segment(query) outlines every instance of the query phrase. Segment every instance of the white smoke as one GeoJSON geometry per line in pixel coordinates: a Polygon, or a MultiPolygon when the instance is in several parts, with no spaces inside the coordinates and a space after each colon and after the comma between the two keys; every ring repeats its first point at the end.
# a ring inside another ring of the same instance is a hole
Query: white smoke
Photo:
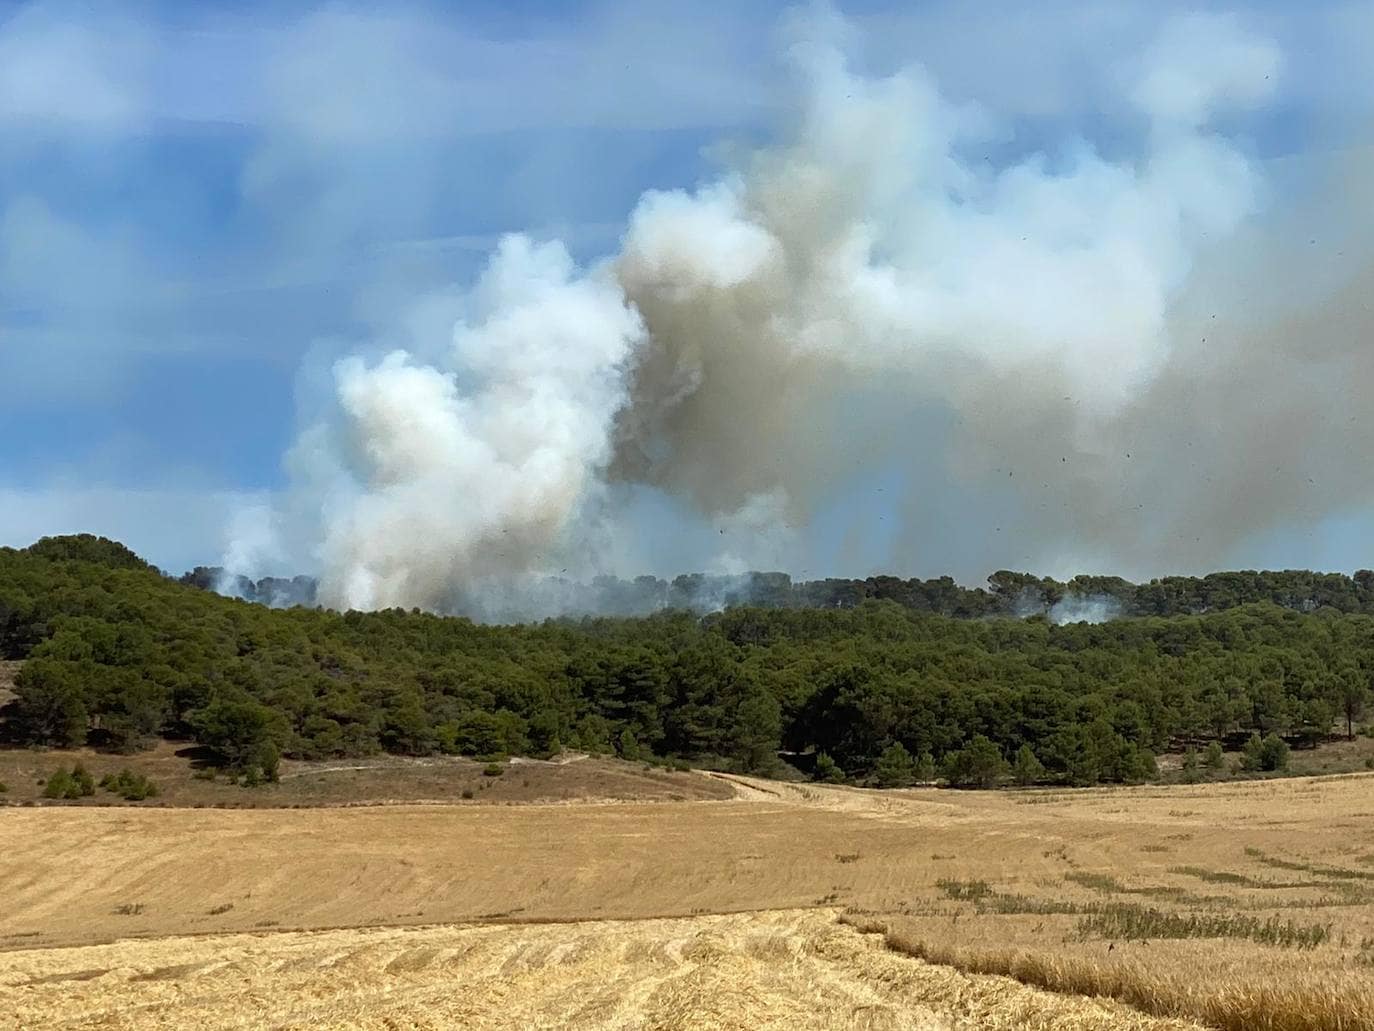
{"type": "Polygon", "coordinates": [[[1120,617],[1123,613],[1121,603],[1114,598],[1106,595],[1067,595],[1049,608],[1046,614],[1051,623],[1058,625],[1081,623],[1098,624],[1120,617]]]}
{"type": "Polygon", "coordinates": [[[287,560],[276,526],[276,515],[271,506],[263,502],[241,505],[232,512],[227,534],[230,543],[220,562],[220,573],[214,589],[219,593],[231,597],[244,597],[240,586],[244,579],[252,581],[264,575],[265,571],[287,560]]]}
{"type": "MultiPolygon", "coordinates": [[[[982,157],[1004,133],[992,113],[949,103],[918,67],[881,79],[855,74],[838,48],[804,39],[791,50],[801,97],[781,143],[739,155],[718,180],[692,191],[647,192],[631,215],[619,254],[590,270],[577,269],[562,245],[507,236],[469,297],[451,343],[341,360],[334,370],[335,412],[302,433],[291,463],[321,515],[322,602],[341,607],[469,607],[488,588],[509,608],[513,592],[545,575],[601,569],[618,484],[659,488],[721,528],[720,571],[782,565],[795,527],[804,526],[858,462],[910,464],[927,443],[850,424],[877,389],[949,411],[958,429],[944,461],[959,478],[1010,485],[1033,511],[1015,528],[1041,556],[1078,549],[1158,560],[1176,555],[1189,516],[1176,510],[1143,540],[1121,510],[1133,498],[1185,497],[1200,484],[1159,455],[1125,473],[1121,462],[1182,424],[1159,391],[1210,360],[1183,342],[1178,311],[1200,258],[1211,260],[1263,205],[1267,186],[1243,145],[1218,133],[1217,117],[1265,102],[1280,76],[1279,51],[1226,16],[1177,18],[1125,73],[1120,89],[1145,129],[1140,151],[1110,159],[1079,138],[999,168],[982,157]]],[[[1065,599],[1055,622],[1101,614],[1094,599],[1065,599]]],[[[1240,518],[1212,530],[1233,540],[1254,527],[1240,518]]],[[[1289,510],[1276,495],[1265,515],[1289,510]]]]}
{"type": "Polygon", "coordinates": [[[599,486],[598,471],[609,459],[611,421],[625,399],[624,363],[642,338],[643,326],[605,270],[580,272],[559,243],[535,244],[520,235],[505,238],[472,293],[450,345],[429,363],[399,349],[372,363],[353,356],[336,365],[337,426],[309,431],[310,461],[330,467],[315,479],[332,484],[324,501],[321,601],[329,606],[364,609],[409,605],[434,606],[488,578],[510,578],[549,567],[572,542],[578,518],[599,486]]]}

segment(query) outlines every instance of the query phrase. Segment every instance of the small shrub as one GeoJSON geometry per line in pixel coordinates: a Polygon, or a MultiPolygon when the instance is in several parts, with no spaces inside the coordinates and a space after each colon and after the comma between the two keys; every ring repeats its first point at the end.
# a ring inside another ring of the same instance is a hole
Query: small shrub
{"type": "Polygon", "coordinates": [[[1208,769],[1217,770],[1221,770],[1224,765],[1224,754],[1222,746],[1219,742],[1214,740],[1209,743],[1205,751],[1203,760],[1204,764],[1208,769]]]}
{"type": "Polygon", "coordinates": [[[641,758],[641,749],[636,737],[630,729],[626,728],[618,738],[616,748],[621,758],[630,762],[641,758]]]}
{"type": "Polygon", "coordinates": [[[1258,734],[1253,734],[1243,747],[1242,768],[1249,772],[1281,772],[1288,768],[1290,753],[1289,746],[1273,732],[1261,739],[1258,734]]]}
{"type": "Polygon", "coordinates": [[[206,767],[193,771],[193,779],[212,782],[217,780],[218,771],[212,767],[206,767]]]}
{"type": "Polygon", "coordinates": [[[50,799],[77,799],[83,796],[82,785],[64,768],[58,768],[45,782],[43,796],[50,799]]]}
{"type": "Polygon", "coordinates": [[[8,791],[8,786],[2,781],[0,781],[0,794],[7,793],[8,791]]]}
{"type": "Polygon", "coordinates": [[[1028,744],[1023,744],[1015,754],[1012,769],[1014,780],[1019,786],[1029,786],[1044,778],[1046,772],[1044,767],[1028,744]]]}
{"type": "Polygon", "coordinates": [[[960,901],[978,901],[984,899],[993,894],[993,890],[987,882],[980,880],[967,880],[941,879],[936,882],[936,886],[949,898],[960,901]]]}
{"type": "Polygon", "coordinates": [[[106,774],[100,781],[101,788],[119,796],[127,801],[141,801],[157,796],[159,792],[157,786],[144,775],[125,768],[117,774],[106,774]]]}
{"type": "Polygon", "coordinates": [[[234,909],[234,903],[225,903],[211,908],[208,912],[209,915],[221,915],[234,909]]]}
{"type": "Polygon", "coordinates": [[[814,779],[819,782],[826,783],[843,783],[846,779],[845,773],[839,766],[828,754],[822,752],[817,755],[814,772],[814,779]]]}
{"type": "Polygon", "coordinates": [[[485,777],[493,778],[502,776],[505,770],[504,766],[498,763],[493,762],[486,765],[482,772],[485,777]]]}
{"type": "Polygon", "coordinates": [[[145,907],[143,903],[125,903],[116,907],[113,911],[115,915],[133,916],[143,914],[145,907]]]}
{"type": "Polygon", "coordinates": [[[474,794],[473,790],[469,788],[464,788],[461,793],[461,797],[466,800],[470,800],[474,798],[474,794]]]}
{"type": "Polygon", "coordinates": [[[1270,733],[1262,742],[1260,753],[1261,770],[1277,772],[1288,770],[1290,756],[1290,747],[1274,733],[1270,733]]]}
{"type": "Polygon", "coordinates": [[[1184,754],[1181,766],[1182,778],[1185,783],[1196,783],[1200,780],[1198,755],[1195,749],[1189,746],[1184,754]]]}

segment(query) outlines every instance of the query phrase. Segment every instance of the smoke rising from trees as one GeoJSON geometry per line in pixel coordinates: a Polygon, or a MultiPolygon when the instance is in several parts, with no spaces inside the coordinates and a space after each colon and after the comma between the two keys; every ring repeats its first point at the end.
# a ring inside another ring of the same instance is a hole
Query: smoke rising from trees
{"type": "MultiPolygon", "coordinates": [[[[333,402],[303,430],[289,460],[296,491],[281,521],[311,512],[322,602],[347,609],[404,606],[473,611],[483,594],[526,595],[531,615],[547,610],[537,587],[549,577],[619,570],[626,490],[651,487],[729,531],[718,565],[733,572],[759,562],[841,490],[857,461],[897,470],[936,463],[954,478],[1011,497],[1006,526],[1052,574],[1094,566],[1129,574],[1190,565],[1289,518],[1319,519],[1372,496],[1359,466],[1374,427],[1362,408],[1374,371],[1368,340],[1372,208],[1356,156],[1334,161],[1324,194],[1275,212],[1267,170],[1222,129],[1232,114],[1269,102],[1283,74],[1279,49],[1227,15],[1177,17],[1123,69],[1120,88],[1142,130],[1135,152],[1107,155],[1080,138],[1005,165],[985,158],[1000,142],[997,113],[949,102],[919,67],[872,79],[850,69],[837,18],[812,14],[787,48],[798,93],[792,117],[769,146],[729,149],[720,177],[691,191],[649,191],[630,215],[618,254],[579,268],[561,244],[508,235],[466,296],[452,336],[345,358],[332,368],[333,402]],[[945,437],[911,438],[905,411],[934,411],[952,427],[945,437]]],[[[915,485],[904,502],[899,554],[919,557],[929,498],[915,485]]]]}

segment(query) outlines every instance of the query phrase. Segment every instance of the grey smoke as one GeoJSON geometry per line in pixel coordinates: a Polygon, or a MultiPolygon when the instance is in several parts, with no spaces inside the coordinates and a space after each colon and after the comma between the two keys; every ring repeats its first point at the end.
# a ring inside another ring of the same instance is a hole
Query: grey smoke
{"type": "MultiPolygon", "coordinates": [[[[1005,534],[1022,542],[1038,571],[1065,574],[1087,566],[1131,574],[1194,565],[1283,520],[1316,520],[1374,496],[1361,464],[1374,439],[1364,403],[1374,382],[1368,302],[1374,265],[1366,159],[1342,154],[1327,188],[1300,207],[1272,214],[1266,170],[1216,127],[1230,114],[1268,103],[1283,73],[1279,50],[1229,16],[1193,15],[1174,20],[1125,70],[1121,91],[1146,131],[1138,153],[1108,158],[1080,139],[999,169],[972,156],[999,131],[986,112],[949,103],[921,68],[866,79],[817,30],[791,47],[798,101],[776,144],[734,153],[718,179],[690,191],[647,192],[630,217],[618,255],[580,269],[561,245],[508,236],[465,301],[452,338],[345,359],[333,368],[334,406],[304,430],[290,460],[297,482],[291,510],[321,513],[315,540],[323,602],[342,607],[422,606],[488,614],[562,612],[575,601],[549,588],[549,575],[587,578],[619,564],[623,489],[655,487],[722,529],[717,572],[772,564],[861,462],[903,468],[943,467],[956,480],[1009,494],[1005,534]],[[909,411],[942,411],[951,429],[945,437],[902,437],[909,411]],[[893,418],[855,418],[867,408],[893,418]]],[[[929,560],[920,531],[939,504],[916,485],[908,499],[898,561],[929,560]]],[[[224,564],[234,572],[274,545],[251,535],[224,564]]],[[[1099,611],[1088,598],[1049,618],[1099,611]]]]}

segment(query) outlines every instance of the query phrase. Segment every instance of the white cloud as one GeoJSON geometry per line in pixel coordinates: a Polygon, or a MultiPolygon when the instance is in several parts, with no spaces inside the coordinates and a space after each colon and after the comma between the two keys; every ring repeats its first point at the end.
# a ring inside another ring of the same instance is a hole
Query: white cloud
{"type": "Polygon", "coordinates": [[[149,44],[146,34],[128,19],[103,17],[84,19],[55,4],[34,3],[23,7],[0,25],[0,119],[127,130],[142,119],[148,106],[146,74],[149,44]]]}

